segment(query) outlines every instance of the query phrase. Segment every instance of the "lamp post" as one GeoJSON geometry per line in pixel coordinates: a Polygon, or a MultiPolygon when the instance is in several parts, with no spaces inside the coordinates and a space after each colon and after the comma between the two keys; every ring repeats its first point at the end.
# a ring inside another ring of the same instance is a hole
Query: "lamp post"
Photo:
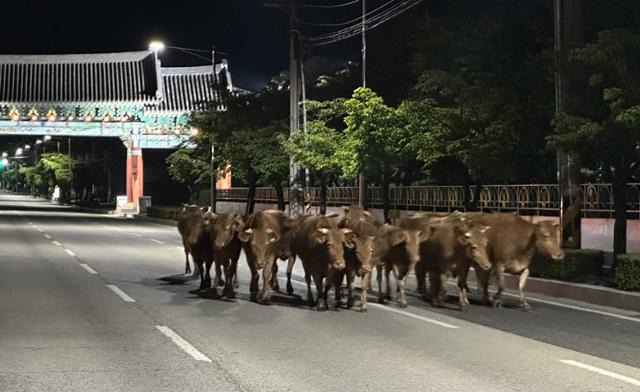
{"type": "MultiPolygon", "coordinates": [[[[213,45],[210,52],[205,50],[173,46],[169,46],[160,41],[152,41],[149,45],[149,49],[155,52],[157,57],[157,53],[165,49],[172,49],[177,50],[195,57],[209,61],[212,63],[212,68],[214,85],[217,85],[217,75],[215,66],[216,62],[215,61],[216,49],[213,45]],[[209,59],[196,53],[210,53],[211,58],[209,59]]],[[[210,207],[214,213],[216,210],[216,197],[215,154],[215,150],[213,130],[212,131],[209,138],[210,148],[210,207]]],[[[214,125],[215,123],[215,116],[214,118],[214,125]]]]}

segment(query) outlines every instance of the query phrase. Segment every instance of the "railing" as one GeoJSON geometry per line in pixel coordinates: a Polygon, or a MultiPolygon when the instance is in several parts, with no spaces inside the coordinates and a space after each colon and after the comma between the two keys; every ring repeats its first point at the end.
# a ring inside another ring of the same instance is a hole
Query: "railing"
{"type": "MultiPolygon", "coordinates": [[[[463,186],[391,186],[389,194],[389,200],[392,208],[399,209],[430,211],[443,211],[466,210],[470,205],[481,211],[505,211],[536,215],[557,215],[560,204],[559,188],[557,184],[522,184],[520,185],[491,185],[483,186],[478,193],[475,186],[468,187],[467,192],[463,186]],[[478,200],[474,200],[477,193],[479,195],[478,200]]],[[[613,193],[611,184],[601,183],[582,184],[583,202],[582,212],[584,216],[611,216],[613,212],[613,193]]],[[[332,206],[356,204],[358,200],[358,187],[328,187],[327,192],[327,203],[332,206]]],[[[628,188],[628,200],[627,213],[636,218],[640,218],[640,183],[629,183],[628,188]]],[[[246,201],[249,188],[233,188],[225,190],[217,190],[218,200],[229,201],[246,201]]],[[[256,203],[276,203],[277,196],[274,188],[263,187],[256,189],[256,203]]],[[[378,187],[371,187],[367,189],[369,206],[380,207],[382,203],[382,190],[378,187]]],[[[310,202],[316,206],[320,200],[320,188],[310,188],[310,202]]],[[[288,201],[288,188],[284,188],[285,201],[288,201]]]]}

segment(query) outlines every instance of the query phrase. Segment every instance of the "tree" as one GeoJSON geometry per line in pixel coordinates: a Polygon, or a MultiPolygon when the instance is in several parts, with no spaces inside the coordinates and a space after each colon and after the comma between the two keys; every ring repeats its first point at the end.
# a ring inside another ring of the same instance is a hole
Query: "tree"
{"type": "Polygon", "coordinates": [[[194,195],[196,186],[202,184],[206,184],[209,180],[210,163],[203,157],[198,155],[198,151],[192,148],[182,146],[167,157],[166,162],[168,166],[168,174],[175,180],[186,185],[190,195],[194,195]]]}
{"type": "Polygon", "coordinates": [[[39,163],[35,166],[24,166],[19,169],[19,173],[24,177],[26,183],[33,188],[35,192],[35,196],[39,196],[44,195],[48,196],[48,187],[50,176],[47,170],[42,163],[39,163]]]}
{"type": "Polygon", "coordinates": [[[70,188],[72,171],[77,164],[76,160],[70,158],[67,154],[57,153],[44,153],[41,157],[40,163],[52,174],[52,184],[56,184],[60,187],[62,199],[66,201],[70,201],[70,188]]]}
{"type": "Polygon", "coordinates": [[[389,197],[389,188],[393,176],[408,159],[411,150],[409,149],[410,135],[401,115],[397,110],[385,104],[382,98],[370,89],[360,87],[355,90],[351,98],[345,101],[345,115],[344,122],[346,126],[343,139],[336,154],[343,176],[353,178],[361,172],[368,176],[378,177],[382,186],[382,201],[385,218],[388,221],[388,212],[390,208],[389,197]]]}
{"type": "Polygon", "coordinates": [[[614,256],[626,252],[626,210],[628,199],[627,182],[637,170],[640,160],[639,148],[640,144],[640,31],[629,29],[618,29],[599,33],[595,41],[580,48],[573,49],[569,54],[568,61],[572,71],[580,76],[585,92],[576,108],[578,112],[575,116],[560,112],[555,119],[555,133],[548,138],[551,145],[573,152],[579,153],[585,160],[596,160],[605,162],[607,170],[612,179],[614,206],[614,241],[613,246],[614,256]]]}

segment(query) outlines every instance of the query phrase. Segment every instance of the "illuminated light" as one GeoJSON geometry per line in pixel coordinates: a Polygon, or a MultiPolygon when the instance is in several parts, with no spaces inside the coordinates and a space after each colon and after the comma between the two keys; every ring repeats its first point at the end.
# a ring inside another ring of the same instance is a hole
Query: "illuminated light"
{"type": "Polygon", "coordinates": [[[130,117],[128,113],[125,113],[122,118],[121,120],[122,122],[126,122],[130,121],[130,117]]]}
{"type": "Polygon", "coordinates": [[[45,135],[44,137],[44,141],[46,142],[50,140],[51,140],[52,137],[49,135],[45,135]]]}
{"type": "Polygon", "coordinates": [[[1,161],[3,166],[8,166],[9,162],[8,159],[4,158],[3,157],[2,161],[1,161]]]}
{"type": "Polygon", "coordinates": [[[190,132],[192,137],[195,137],[199,135],[199,129],[195,128],[191,128],[191,132],[190,132]]]}
{"type": "Polygon", "coordinates": [[[39,114],[35,108],[34,108],[29,111],[28,116],[31,120],[32,121],[37,121],[39,118],[39,114]]]}
{"type": "Polygon", "coordinates": [[[103,119],[104,122],[108,122],[111,121],[111,117],[110,113],[107,112],[104,116],[103,119]]]}
{"type": "Polygon", "coordinates": [[[23,149],[21,148],[17,148],[15,152],[15,156],[18,156],[22,155],[23,151],[23,149]]]}
{"type": "Polygon", "coordinates": [[[51,109],[50,109],[47,114],[47,118],[48,122],[55,122],[57,118],[57,114],[55,110],[51,109]]]}
{"type": "Polygon", "coordinates": [[[74,116],[74,115],[70,113],[70,114],[67,115],[67,121],[73,121],[75,117],[74,116]]]}
{"type": "Polygon", "coordinates": [[[93,115],[89,113],[87,113],[84,118],[84,121],[87,122],[91,122],[93,119],[93,115]]]}
{"type": "Polygon", "coordinates": [[[20,115],[19,111],[15,108],[12,108],[10,112],[9,113],[9,118],[13,121],[19,121],[20,119],[20,115]]]}
{"type": "Polygon", "coordinates": [[[5,158],[9,155],[8,154],[7,152],[3,152],[2,155],[3,158],[5,158]]]}
{"type": "Polygon", "coordinates": [[[37,139],[35,144],[38,145],[42,144],[43,141],[39,139],[37,139]]]}
{"type": "Polygon", "coordinates": [[[157,52],[161,51],[165,49],[165,46],[163,42],[159,41],[151,41],[149,45],[149,49],[152,51],[157,52]]]}
{"type": "Polygon", "coordinates": [[[31,149],[31,145],[27,144],[26,144],[24,148],[25,150],[29,150],[31,149]]]}

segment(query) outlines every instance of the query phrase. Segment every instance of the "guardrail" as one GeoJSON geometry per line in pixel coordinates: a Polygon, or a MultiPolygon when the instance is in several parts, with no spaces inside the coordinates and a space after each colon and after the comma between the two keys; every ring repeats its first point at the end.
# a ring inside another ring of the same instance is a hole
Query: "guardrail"
{"type": "MultiPolygon", "coordinates": [[[[463,186],[391,186],[389,194],[391,208],[427,211],[443,211],[466,210],[468,206],[473,205],[480,211],[500,211],[539,215],[557,215],[560,205],[559,188],[557,184],[522,184],[518,185],[491,185],[483,186],[478,194],[475,186],[469,187],[467,192],[463,186]],[[479,194],[478,200],[473,199],[479,194]]],[[[584,216],[611,216],[613,212],[613,193],[611,183],[588,183],[582,185],[583,199],[582,211],[584,216]]],[[[356,204],[358,200],[358,187],[328,187],[327,192],[327,203],[332,206],[356,204]]],[[[631,217],[640,218],[640,183],[629,183],[628,188],[628,200],[627,212],[631,217]]],[[[217,191],[218,200],[229,201],[246,201],[249,188],[233,188],[217,191]]],[[[275,203],[277,199],[275,189],[267,187],[256,188],[256,203],[275,203]]],[[[382,207],[382,190],[378,187],[369,187],[368,191],[368,202],[371,207],[382,207]]],[[[320,188],[309,188],[311,204],[317,205],[320,200],[320,188]]],[[[285,201],[288,201],[288,188],[284,188],[285,201]]]]}

